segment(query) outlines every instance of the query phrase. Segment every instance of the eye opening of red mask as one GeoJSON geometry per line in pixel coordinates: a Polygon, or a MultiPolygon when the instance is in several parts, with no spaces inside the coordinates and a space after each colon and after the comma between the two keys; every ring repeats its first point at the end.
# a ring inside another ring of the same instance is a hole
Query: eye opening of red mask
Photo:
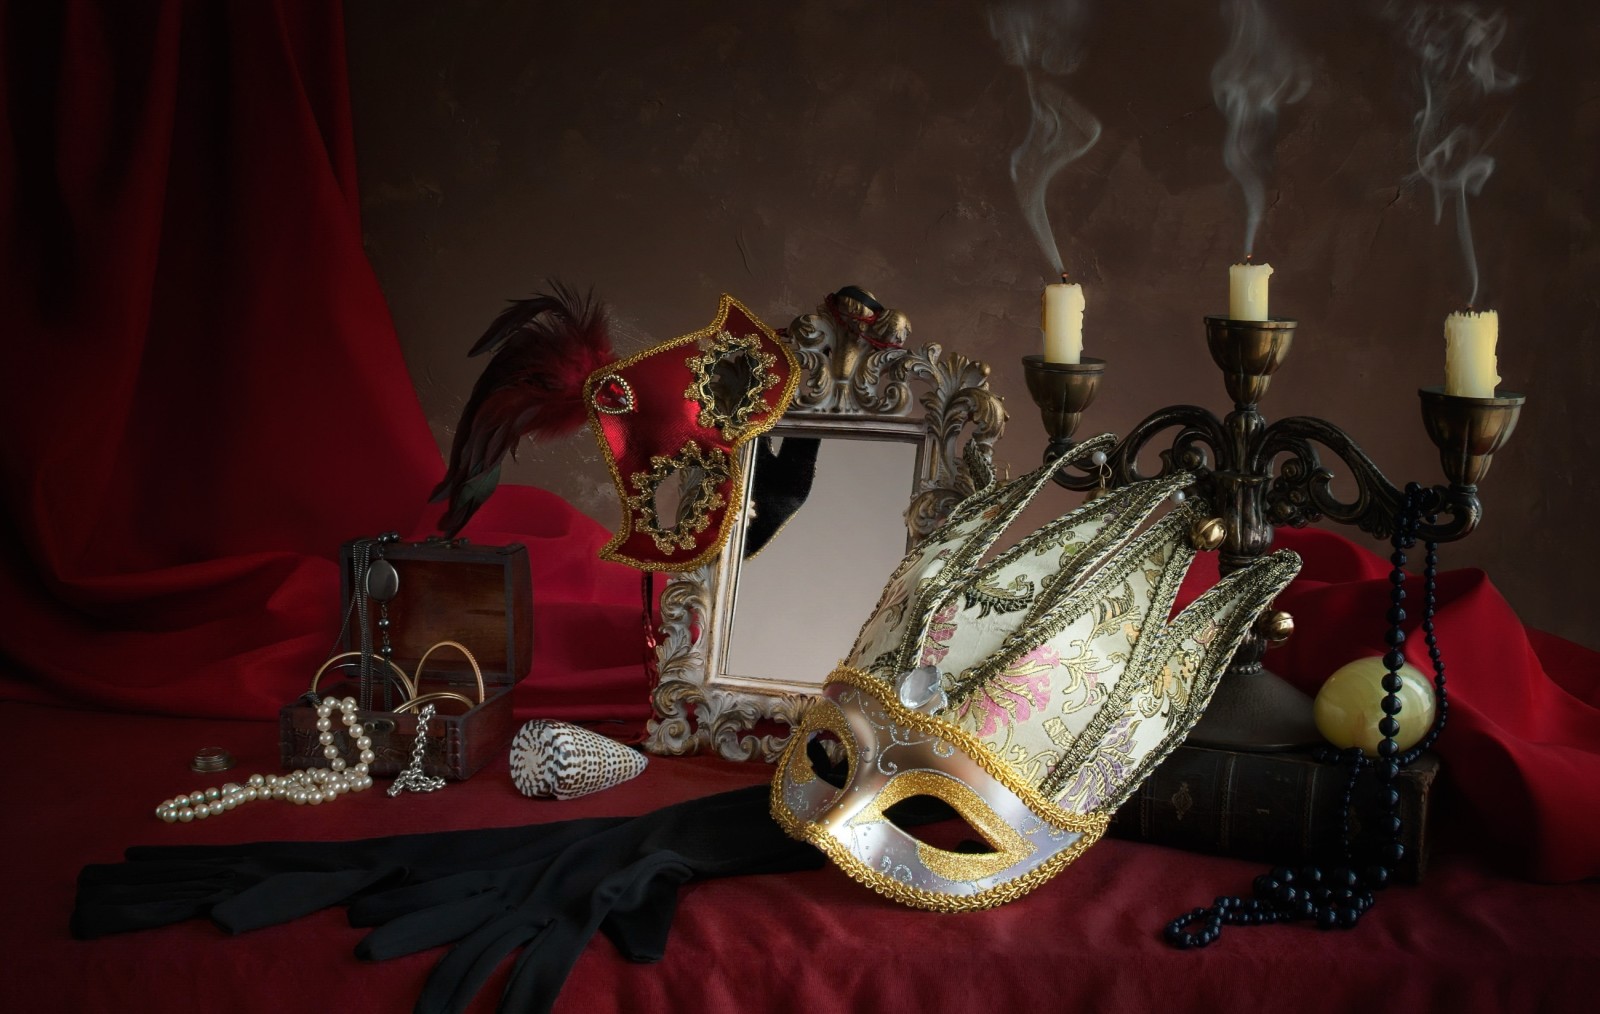
{"type": "Polygon", "coordinates": [[[768,406],[764,399],[765,393],[780,383],[776,356],[762,348],[760,336],[755,334],[736,335],[722,330],[704,353],[689,360],[689,366],[696,379],[683,396],[701,406],[696,422],[702,427],[715,428],[728,442],[738,440],[754,419],[764,415],[768,406]]]}

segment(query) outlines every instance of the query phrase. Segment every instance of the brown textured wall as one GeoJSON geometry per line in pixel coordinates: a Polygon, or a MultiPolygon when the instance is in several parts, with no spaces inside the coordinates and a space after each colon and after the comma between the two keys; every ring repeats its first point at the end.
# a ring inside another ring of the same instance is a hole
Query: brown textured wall
{"type": "MultiPolygon", "coordinates": [[[[1018,356],[1036,350],[1038,289],[1050,269],[1027,235],[1008,176],[1008,156],[1027,126],[1022,75],[1002,63],[978,2],[624,3],[346,1],[366,236],[424,406],[443,447],[479,366],[463,354],[506,298],[530,295],[547,275],[593,286],[613,303],[625,352],[703,325],[726,290],[781,325],[842,283],[859,282],[910,314],[918,339],[987,359],[1013,417],[997,458],[1015,474],[1036,464],[1044,438],[1022,385],[1018,356]]],[[[1319,414],[1342,423],[1395,478],[1438,479],[1438,465],[1419,423],[1415,388],[1442,381],[1442,317],[1465,298],[1452,226],[1433,224],[1430,192],[1411,174],[1414,95],[1407,58],[1368,4],[1310,1],[1275,5],[1314,63],[1312,91],[1283,115],[1258,252],[1274,264],[1273,312],[1301,320],[1294,352],[1262,407],[1266,415],[1319,414]]],[[[1521,425],[1484,489],[1487,518],[1479,533],[1444,553],[1447,566],[1483,566],[1528,622],[1600,648],[1591,581],[1600,559],[1595,389],[1600,150],[1600,17],[1586,0],[1569,0],[1514,14],[1505,52],[1523,77],[1491,148],[1500,165],[1472,207],[1488,303],[1501,310],[1503,385],[1530,395],[1521,425]]],[[[1087,58],[1068,84],[1105,125],[1099,144],[1054,181],[1048,203],[1065,256],[1090,296],[1086,351],[1111,361],[1107,384],[1084,429],[1124,431],[1155,406],[1182,401],[1227,408],[1198,320],[1226,307],[1226,267],[1239,253],[1242,205],[1218,154],[1223,128],[1207,79],[1223,37],[1214,2],[1100,3],[1086,33],[1087,58]]],[[[616,518],[603,466],[585,434],[527,452],[507,477],[558,490],[608,525],[616,518]]]]}

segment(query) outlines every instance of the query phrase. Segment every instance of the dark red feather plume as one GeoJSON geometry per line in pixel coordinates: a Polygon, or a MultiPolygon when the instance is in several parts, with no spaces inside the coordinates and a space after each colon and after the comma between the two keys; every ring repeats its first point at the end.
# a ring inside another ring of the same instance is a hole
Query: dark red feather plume
{"type": "Polygon", "coordinates": [[[605,308],[591,292],[581,295],[558,282],[551,282],[552,294],[516,301],[500,314],[469,352],[470,356],[493,352],[464,407],[452,445],[448,472],[432,493],[432,503],[448,497],[451,504],[439,523],[442,531],[453,537],[492,493],[498,481],[501,462],[508,452],[514,457],[522,437],[541,440],[570,433],[582,426],[587,415],[581,392],[588,375],[616,359],[612,351],[605,308]]]}

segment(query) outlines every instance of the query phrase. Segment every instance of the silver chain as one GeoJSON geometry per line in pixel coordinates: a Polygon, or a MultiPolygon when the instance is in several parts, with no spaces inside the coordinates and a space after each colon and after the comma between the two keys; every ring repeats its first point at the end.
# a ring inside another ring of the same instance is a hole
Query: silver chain
{"type": "Polygon", "coordinates": [[[407,790],[422,793],[437,791],[445,786],[445,778],[425,775],[423,766],[426,743],[426,727],[436,712],[432,703],[421,706],[419,713],[411,761],[407,768],[397,777],[386,792],[392,798],[407,790]]]}

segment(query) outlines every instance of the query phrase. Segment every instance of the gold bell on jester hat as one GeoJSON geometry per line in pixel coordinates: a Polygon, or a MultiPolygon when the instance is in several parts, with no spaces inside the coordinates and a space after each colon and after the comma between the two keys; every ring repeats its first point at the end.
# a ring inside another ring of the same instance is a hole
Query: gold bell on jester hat
{"type": "Polygon", "coordinates": [[[771,793],[772,813],[790,835],[814,843],[854,879],[900,902],[941,912],[980,909],[1018,898],[1058,873],[1102,835],[1112,814],[1195,726],[1236,649],[1266,607],[1299,571],[1300,559],[1288,550],[1271,553],[1222,578],[1174,616],[1171,609],[1194,555],[1220,546],[1226,531],[1201,497],[1173,498],[1194,479],[1183,473],[1132,484],[1097,497],[985,560],[992,546],[1060,467],[1082,463],[1114,442],[1108,434],[1076,445],[1067,456],[1015,481],[989,487],[960,504],[942,527],[916,546],[895,570],[848,656],[831,675],[781,757],[771,793]],[[894,822],[895,803],[929,795],[953,809],[982,839],[977,851],[950,851],[922,840],[894,822]],[[841,778],[813,744],[820,739],[849,766],[841,778]]]}

